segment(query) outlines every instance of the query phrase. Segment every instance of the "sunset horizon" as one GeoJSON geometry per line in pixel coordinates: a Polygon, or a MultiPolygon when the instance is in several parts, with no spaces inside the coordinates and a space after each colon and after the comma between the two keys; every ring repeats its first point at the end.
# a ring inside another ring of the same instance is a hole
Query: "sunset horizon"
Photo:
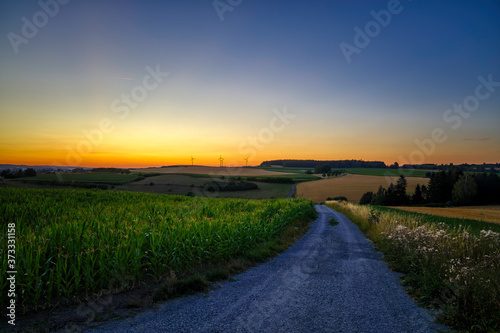
{"type": "Polygon", "coordinates": [[[189,156],[195,156],[198,164],[217,165],[220,153],[232,164],[241,164],[247,156],[251,165],[278,158],[375,160],[391,163],[496,163],[500,161],[500,68],[499,23],[500,6],[493,1],[481,4],[418,3],[395,1],[355,4],[342,2],[317,4],[245,3],[229,8],[201,2],[197,5],[125,2],[118,5],[108,2],[96,4],[48,0],[39,3],[7,2],[2,3],[0,30],[4,36],[0,53],[2,77],[0,83],[0,163],[130,167],[190,164],[189,156]]]}

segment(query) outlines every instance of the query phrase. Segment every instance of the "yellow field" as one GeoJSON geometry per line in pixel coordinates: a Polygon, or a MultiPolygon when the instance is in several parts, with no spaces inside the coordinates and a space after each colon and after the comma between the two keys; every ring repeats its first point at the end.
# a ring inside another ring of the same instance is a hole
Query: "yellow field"
{"type": "Polygon", "coordinates": [[[223,176],[261,176],[284,175],[290,175],[290,173],[268,171],[266,170],[250,168],[226,167],[221,168],[219,167],[193,166],[174,166],[176,167],[158,168],[151,168],[135,169],[130,171],[136,172],[140,172],[165,173],[182,173],[203,174],[223,176]]]}
{"type": "MultiPolygon", "coordinates": [[[[376,192],[381,184],[386,189],[391,182],[396,184],[398,177],[371,176],[348,174],[344,176],[301,183],[297,184],[297,197],[312,199],[316,203],[324,201],[329,197],[344,196],[352,203],[358,203],[364,193],[368,191],[376,192]]],[[[429,179],[416,177],[406,177],[408,184],[407,193],[412,194],[417,184],[423,185],[427,185],[429,179]]]]}
{"type": "Polygon", "coordinates": [[[464,218],[487,221],[488,222],[500,223],[500,206],[466,206],[462,207],[452,207],[448,208],[432,207],[391,207],[407,211],[414,212],[429,214],[446,217],[460,218],[464,218]]]}

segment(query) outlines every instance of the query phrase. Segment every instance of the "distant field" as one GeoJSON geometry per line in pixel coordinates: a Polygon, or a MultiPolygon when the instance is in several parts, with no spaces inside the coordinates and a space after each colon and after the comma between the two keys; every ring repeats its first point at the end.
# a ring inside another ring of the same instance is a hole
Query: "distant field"
{"type": "Polygon", "coordinates": [[[253,182],[259,186],[259,190],[252,190],[228,192],[210,193],[203,189],[203,185],[214,180],[214,177],[203,177],[199,175],[177,174],[166,174],[162,175],[150,177],[143,180],[114,187],[116,190],[153,193],[162,194],[176,194],[185,195],[191,192],[196,196],[203,197],[237,198],[254,199],[285,198],[291,189],[291,184],[281,184],[258,182],[253,182]]]}
{"type": "Polygon", "coordinates": [[[207,175],[230,176],[262,176],[285,175],[289,175],[289,173],[283,172],[276,172],[259,169],[255,168],[237,167],[226,167],[222,168],[218,167],[192,166],[174,166],[176,167],[156,168],[151,168],[137,169],[131,170],[132,172],[151,173],[182,173],[207,175]]]}
{"type": "Polygon", "coordinates": [[[256,167],[256,169],[260,169],[269,171],[280,172],[299,173],[304,173],[308,170],[314,170],[314,168],[306,168],[286,167],[256,167]]]}
{"type": "Polygon", "coordinates": [[[138,178],[138,174],[128,174],[106,173],[78,173],[76,174],[44,174],[38,175],[34,177],[27,177],[16,179],[16,181],[28,181],[47,182],[82,183],[107,184],[123,184],[131,182],[138,178]]]}
{"type": "Polygon", "coordinates": [[[463,207],[449,207],[445,208],[435,207],[391,207],[393,208],[402,210],[410,212],[429,214],[446,217],[453,218],[480,220],[489,222],[500,223],[500,206],[465,206],[463,207]]]}
{"type": "MultiPolygon", "coordinates": [[[[398,177],[388,177],[361,175],[348,174],[343,176],[297,184],[297,197],[312,199],[316,203],[324,201],[329,197],[342,196],[346,196],[351,203],[359,203],[360,198],[365,192],[370,191],[376,192],[380,185],[387,188],[391,181],[396,184],[398,177]]],[[[413,177],[407,177],[408,186],[407,193],[412,194],[417,184],[423,185],[427,185],[428,179],[413,177]]]]}
{"type": "Polygon", "coordinates": [[[392,176],[399,177],[402,173],[406,177],[425,177],[426,172],[432,172],[432,170],[418,170],[396,169],[372,168],[348,168],[346,169],[333,169],[336,170],[345,170],[349,173],[354,174],[364,175],[379,176],[392,176]]]}

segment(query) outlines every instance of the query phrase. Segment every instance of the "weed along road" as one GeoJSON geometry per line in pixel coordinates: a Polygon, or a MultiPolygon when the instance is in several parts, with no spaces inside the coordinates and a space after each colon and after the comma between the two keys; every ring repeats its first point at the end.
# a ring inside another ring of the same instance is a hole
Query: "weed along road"
{"type": "Polygon", "coordinates": [[[443,328],[433,323],[431,316],[427,311],[417,306],[400,285],[398,275],[390,271],[377,252],[355,225],[342,215],[325,206],[316,206],[319,216],[307,234],[286,251],[275,258],[234,277],[233,281],[224,283],[205,294],[198,294],[165,302],[156,309],[125,320],[109,322],[93,328],[87,332],[433,332],[443,328]],[[334,216],[339,223],[333,226],[328,223],[334,216]]]}

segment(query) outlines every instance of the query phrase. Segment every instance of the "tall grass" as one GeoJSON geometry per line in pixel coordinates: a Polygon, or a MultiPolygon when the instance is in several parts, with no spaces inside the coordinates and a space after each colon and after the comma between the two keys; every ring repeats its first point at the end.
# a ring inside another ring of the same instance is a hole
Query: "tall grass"
{"type": "Polygon", "coordinates": [[[439,321],[460,330],[479,332],[491,332],[500,330],[500,234],[490,230],[483,230],[476,233],[470,233],[467,227],[452,226],[442,223],[436,223],[434,219],[425,219],[415,220],[412,215],[385,210],[378,210],[374,207],[354,205],[349,203],[331,203],[333,208],[343,213],[360,227],[384,254],[390,266],[395,270],[404,274],[403,283],[408,287],[408,291],[422,304],[437,310],[439,321]]]}
{"type": "Polygon", "coordinates": [[[23,311],[51,306],[56,304],[87,297],[110,287],[110,279],[117,275],[132,277],[121,280],[124,287],[132,285],[145,275],[157,277],[176,271],[182,271],[203,263],[215,263],[235,257],[260,243],[275,237],[294,221],[314,213],[312,202],[300,199],[288,200],[250,200],[195,198],[128,192],[88,190],[57,190],[14,188],[0,188],[0,240],[1,248],[0,285],[2,292],[1,305],[6,306],[7,271],[6,240],[8,223],[16,223],[16,281],[18,290],[17,303],[23,311]]]}

